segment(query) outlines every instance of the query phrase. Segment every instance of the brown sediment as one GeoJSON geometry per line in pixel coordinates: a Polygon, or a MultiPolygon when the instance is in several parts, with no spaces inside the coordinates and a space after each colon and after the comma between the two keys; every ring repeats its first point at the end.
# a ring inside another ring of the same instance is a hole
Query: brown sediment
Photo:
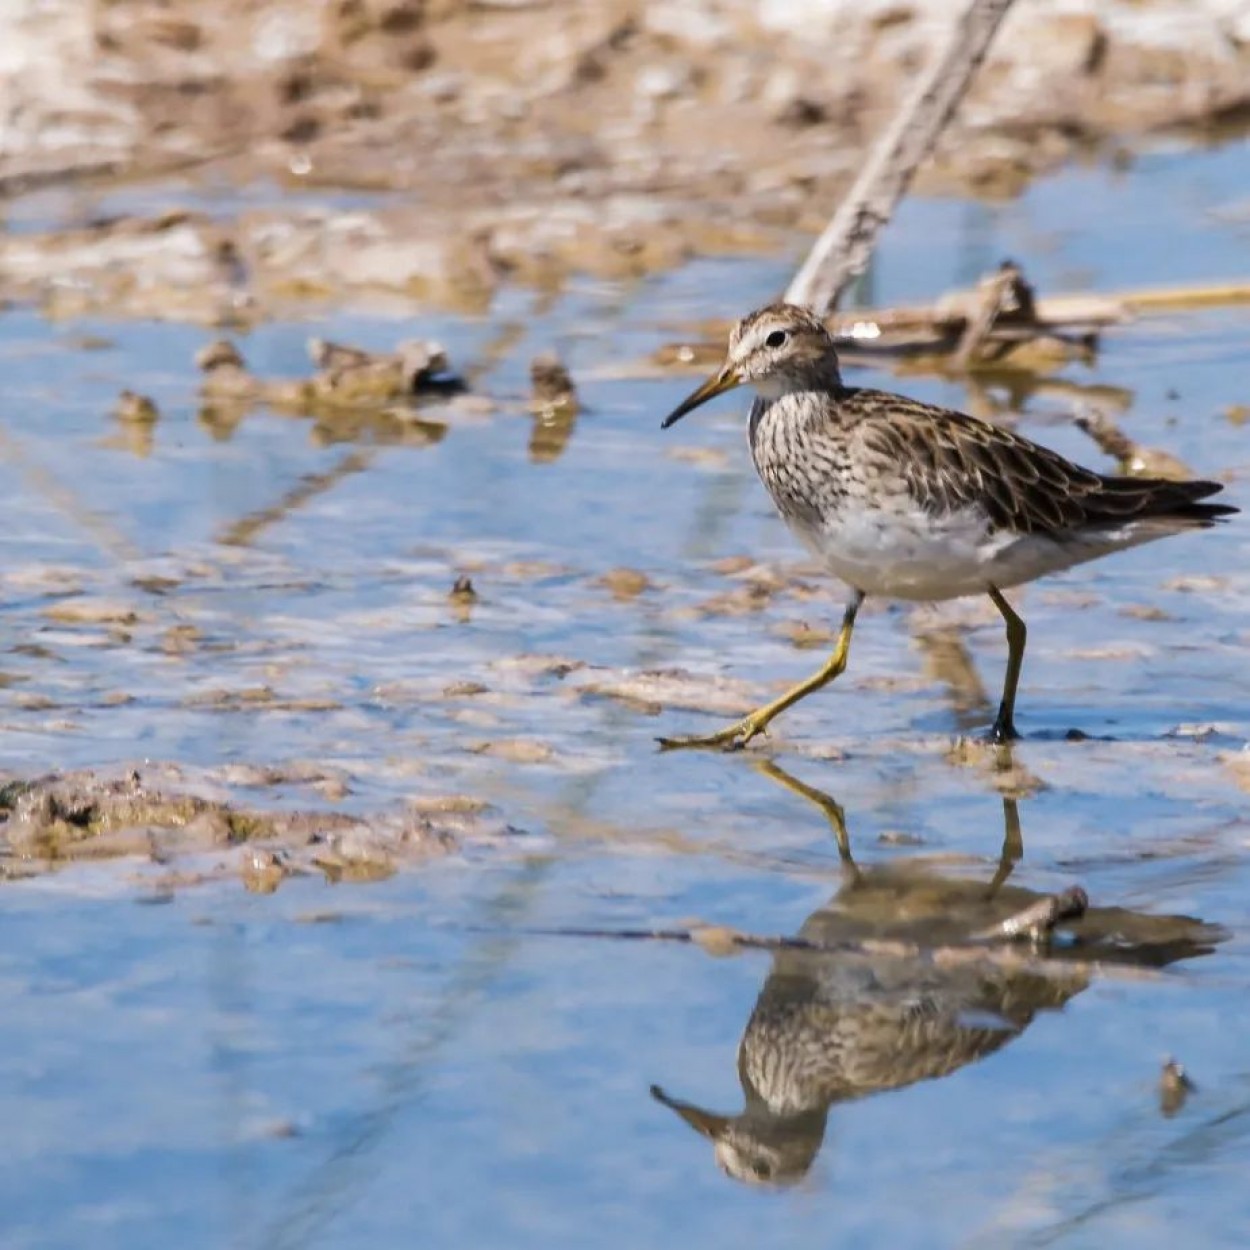
{"type": "MultiPolygon", "coordinates": [[[[436,795],[414,801],[406,810],[387,811],[370,818],[322,809],[263,808],[173,787],[164,779],[149,783],[139,771],[113,776],[89,770],[8,781],[0,785],[0,837],[7,851],[0,863],[0,878],[24,877],[85,860],[128,858],[169,866],[205,854],[212,860],[207,868],[171,868],[165,883],[183,885],[238,876],[249,891],[271,894],[286,877],[319,871],[333,880],[373,880],[442,855],[479,835],[493,839],[500,829],[489,804],[471,796],[436,795]]],[[[209,775],[213,791],[225,783],[268,787],[297,780],[326,796],[326,784],[338,780],[312,764],[240,771],[239,765],[209,775]]],[[[347,786],[331,787],[331,798],[342,798],[347,786]]]]}
{"type": "MultiPolygon", "coordinates": [[[[945,0],[920,0],[890,12],[797,4],[766,16],[746,0],[710,0],[691,8],[649,0],[625,8],[563,0],[527,6],[353,2],[276,7],[249,0],[190,0],[173,15],[159,0],[61,0],[0,15],[0,36],[21,68],[0,85],[0,105],[14,121],[0,165],[0,196],[67,186],[99,192],[165,185],[173,199],[193,199],[196,178],[280,190],[227,213],[124,213],[0,239],[7,294],[66,316],[95,311],[242,326],[286,312],[380,300],[481,311],[505,281],[554,290],[573,272],[626,281],[707,253],[787,246],[822,227],[951,17],[945,0]],[[329,187],[358,193],[351,208],[319,206],[314,194],[329,187]]],[[[920,190],[1011,196],[1038,173],[1090,153],[1118,154],[1159,132],[1221,137],[1250,118],[1250,37],[1228,6],[1175,0],[1117,0],[1062,14],[1016,5],[918,183],[920,190]]]]}

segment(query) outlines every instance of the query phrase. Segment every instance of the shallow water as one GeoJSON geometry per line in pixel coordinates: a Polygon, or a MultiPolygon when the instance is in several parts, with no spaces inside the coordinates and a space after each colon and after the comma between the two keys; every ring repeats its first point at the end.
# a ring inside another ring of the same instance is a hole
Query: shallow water
{"type": "MultiPolygon", "coordinates": [[[[648,1086],[729,1115],[742,1106],[735,1050],[772,965],[766,953],[717,960],[696,945],[554,935],[550,929],[673,929],[695,918],[760,934],[793,935],[845,880],[826,814],[745,756],[655,755],[655,734],[715,726],[738,701],[805,674],[822,653],[793,646],[785,627],[836,623],[840,595],[805,566],[749,470],[739,406],[725,400],[662,436],[657,423],[691,380],[620,375],[687,322],[748,307],[785,283],[787,259],[706,261],[633,290],[587,284],[548,305],[515,293],[483,320],[348,318],[264,327],[239,342],[258,374],[304,375],[309,334],[389,349],[399,338],[433,335],[502,407],[491,416],[430,409],[447,427],[435,443],[342,442],[310,421],[253,411],[230,433],[199,423],[192,355],[209,336],[196,328],[98,321],[54,326],[21,309],[0,318],[6,392],[0,435],[0,716],[5,774],[174,760],[189,768],[312,760],[349,778],[345,809],[370,814],[418,794],[464,791],[495,802],[515,833],[365,889],[299,878],[260,898],[230,883],[166,895],[144,888],[157,869],[128,862],[78,867],[5,887],[0,923],[2,1146],[0,1208],[5,1246],[585,1245],[987,1246],[1242,1244],[1250,1231],[1245,907],[1250,804],[1230,760],[1250,738],[1250,544],[1244,522],[1127,553],[1018,593],[1030,630],[1015,756],[1024,852],[1009,884],[1045,893],[1079,881],[1095,905],[1209,923],[1157,973],[1111,968],[1026,1020],[940,989],[857,989],[845,1001],[917,1002],[1004,1043],[945,1077],[837,1103],[805,1176],[779,1191],[726,1178],[708,1142],[648,1095],[648,1086]],[[556,346],[578,379],[585,409],[559,455],[535,461],[524,403],[530,357],[556,346]],[[643,670],[676,668],[719,679],[720,714],[620,701],[589,688],[643,670]],[[708,602],[742,585],[716,563],[743,552],[796,576],[753,612],[730,614],[708,602]],[[163,415],[141,455],[107,415],[123,385],[154,396],[163,415]],[[1158,1069],[1168,1053],[1183,1060],[1198,1088],[1171,1119],[1159,1112],[1158,1069]],[[643,571],[653,588],[619,602],[598,580],[617,565],[643,571]],[[520,764],[478,748],[519,739],[548,747],[546,759],[520,764]],[[481,596],[466,623],[446,601],[464,571],[481,596]],[[78,600],[111,605],[99,620],[49,615],[78,600]],[[169,630],[191,626],[196,645],[170,651],[169,630]],[[475,697],[445,692],[463,679],[487,687],[475,697]],[[491,346],[510,327],[517,336],[495,364],[491,346]],[[263,686],[277,706],[239,706],[263,686]],[[518,655],[586,665],[566,673],[518,655]],[[311,474],[325,479],[283,509],[311,474]]],[[[781,721],[766,754],[843,805],[857,861],[903,874],[897,905],[941,893],[941,870],[988,883],[1005,833],[992,760],[950,748],[990,714],[926,664],[922,614],[868,604],[846,678],[781,721]]],[[[1044,292],[1218,279],[1250,273],[1244,199],[1250,147],[1158,153],[1126,172],[1071,171],[1001,208],[914,200],[890,229],[869,286],[875,302],[923,301],[1012,254],[1044,292]]],[[[1250,432],[1224,414],[1250,401],[1246,307],[1146,319],[1107,335],[1096,365],[1064,377],[1125,391],[1124,429],[1246,495],[1250,432]]],[[[1093,465],[1100,455],[1070,423],[1073,397],[1050,389],[1027,398],[1017,427],[1093,465]]],[[[1006,651],[996,616],[971,604],[943,616],[994,696],[1006,651]]],[[[963,385],[856,370],[852,376],[947,404],[974,403],[963,385]]],[[[317,803],[297,784],[266,799],[317,803]]]]}

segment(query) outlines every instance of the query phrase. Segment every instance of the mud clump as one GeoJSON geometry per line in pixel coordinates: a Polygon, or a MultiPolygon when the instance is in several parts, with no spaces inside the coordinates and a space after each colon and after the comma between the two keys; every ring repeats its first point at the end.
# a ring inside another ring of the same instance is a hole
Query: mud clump
{"type": "Polygon", "coordinates": [[[630,601],[652,589],[654,585],[645,573],[640,570],[626,567],[618,567],[610,570],[598,579],[597,584],[604,588],[618,601],[630,601]]]}
{"type": "Polygon", "coordinates": [[[250,409],[261,404],[279,413],[314,418],[317,442],[327,444],[372,436],[372,442],[423,445],[440,441],[446,430],[445,423],[424,418],[417,409],[418,402],[460,396],[468,390],[465,381],[455,373],[443,348],[436,343],[408,341],[389,352],[374,352],[349,345],[310,338],[307,351],[316,370],[310,378],[265,379],[253,374],[237,347],[228,340],[215,340],[197,352],[194,360],[201,373],[199,419],[217,438],[229,438],[250,409]]]}
{"type": "Polygon", "coordinates": [[[107,781],[88,775],[80,777],[47,777],[28,782],[10,782],[0,790],[0,829],[11,853],[25,859],[62,860],[120,854],[151,853],[153,834],[158,830],[184,829],[208,809],[203,801],[187,796],[171,797],[147,790],[136,773],[124,779],[107,781]]]}
{"type": "Polygon", "coordinates": [[[576,409],[578,405],[577,392],[568,369],[555,353],[547,352],[535,357],[530,366],[531,388],[531,409],[536,412],[564,409],[576,409]]]}
{"type": "MultiPolygon", "coordinates": [[[[272,894],[287,877],[317,873],[332,881],[374,881],[448,853],[467,839],[496,837],[500,829],[487,804],[460,795],[455,803],[436,795],[427,803],[368,819],[333,811],[265,809],[151,784],[138,771],[112,778],[88,771],[0,783],[0,878],[29,876],[77,861],[134,858],[167,866],[182,858],[208,855],[212,866],[191,872],[170,868],[164,880],[171,886],[237,877],[250,892],[272,894]],[[222,850],[243,846],[240,858],[219,859],[222,850]]],[[[285,781],[289,773],[278,769],[273,776],[285,781]]]]}
{"type": "Polygon", "coordinates": [[[124,424],[149,426],[154,425],[159,421],[159,411],[153,400],[146,396],[127,390],[121,392],[113,411],[114,419],[124,424]]]}
{"type": "Polygon", "coordinates": [[[464,625],[470,621],[473,609],[479,601],[479,596],[470,578],[466,575],[461,575],[456,578],[447,596],[454,618],[464,625]]]}
{"type": "Polygon", "coordinates": [[[415,341],[402,343],[392,353],[379,353],[315,338],[309,341],[309,354],[318,371],[312,385],[316,395],[349,404],[396,400],[422,392],[452,393],[465,389],[463,382],[452,374],[446,353],[439,344],[415,341]]]}
{"type": "Polygon", "coordinates": [[[535,418],[529,449],[531,460],[537,463],[552,462],[562,454],[572,434],[580,405],[575,385],[567,368],[555,353],[547,352],[535,357],[530,366],[531,388],[530,409],[535,418]]]}
{"type": "Polygon", "coordinates": [[[421,393],[449,394],[466,390],[464,382],[452,372],[446,353],[437,343],[403,342],[392,352],[376,352],[315,338],[309,340],[308,352],[316,371],[310,379],[268,380],[253,376],[237,348],[227,340],[213,342],[196,354],[196,364],[204,377],[200,392],[208,399],[266,403],[270,406],[312,414],[322,408],[369,406],[402,400],[421,393]]]}

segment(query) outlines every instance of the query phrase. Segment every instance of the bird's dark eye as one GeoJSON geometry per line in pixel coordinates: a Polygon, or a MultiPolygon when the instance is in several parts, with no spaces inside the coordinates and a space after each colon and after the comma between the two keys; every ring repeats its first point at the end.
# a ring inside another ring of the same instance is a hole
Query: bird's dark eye
{"type": "Polygon", "coordinates": [[[765,340],[765,345],[771,348],[777,348],[783,345],[787,337],[786,331],[782,330],[775,330],[768,334],[765,340]]]}

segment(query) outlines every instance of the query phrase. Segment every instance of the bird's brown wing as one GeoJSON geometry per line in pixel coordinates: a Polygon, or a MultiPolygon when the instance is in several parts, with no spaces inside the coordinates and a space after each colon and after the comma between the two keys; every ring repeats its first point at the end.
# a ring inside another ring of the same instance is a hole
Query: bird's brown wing
{"type": "Polygon", "coordinates": [[[984,512],[995,527],[1023,534],[1058,534],[1152,518],[1184,524],[1203,524],[1238,510],[1230,506],[1196,502],[1223,489],[1221,483],[1104,476],[1075,464],[1059,454],[1003,427],[951,410],[938,408],[883,392],[861,390],[849,392],[839,406],[839,416],[852,426],[868,453],[894,465],[919,505],[937,514],[949,514],[972,506],[984,512]]]}

